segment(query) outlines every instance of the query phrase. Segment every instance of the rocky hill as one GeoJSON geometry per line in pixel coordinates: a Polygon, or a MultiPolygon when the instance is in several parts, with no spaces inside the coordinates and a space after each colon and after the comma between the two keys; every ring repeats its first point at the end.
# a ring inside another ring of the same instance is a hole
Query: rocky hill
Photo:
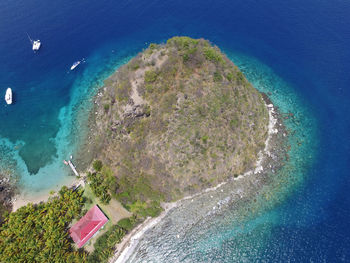
{"type": "Polygon", "coordinates": [[[152,44],[143,52],[139,54],[105,81],[105,85],[96,97],[96,106],[91,115],[92,133],[90,141],[90,150],[94,152],[94,158],[101,160],[113,170],[118,182],[117,198],[125,204],[143,205],[152,201],[173,200],[219,183],[254,168],[260,151],[264,148],[268,132],[268,112],[262,96],[246,79],[236,66],[218,49],[205,40],[185,37],[175,37],[168,40],[166,44],[152,44]]]}

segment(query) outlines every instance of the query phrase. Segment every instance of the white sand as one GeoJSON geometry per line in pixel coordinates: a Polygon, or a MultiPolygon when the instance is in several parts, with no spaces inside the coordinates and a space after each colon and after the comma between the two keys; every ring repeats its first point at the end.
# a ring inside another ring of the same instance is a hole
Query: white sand
{"type": "MultiPolygon", "coordinates": [[[[44,191],[36,194],[23,192],[17,195],[12,199],[13,201],[13,207],[12,212],[16,211],[17,209],[30,203],[37,204],[41,202],[46,202],[51,195],[50,196],[50,191],[52,190],[56,192],[60,189],[52,189],[50,190],[44,191]]],[[[79,179],[77,178],[71,183],[67,185],[65,185],[69,188],[77,185],[80,184],[84,185],[84,183],[83,179],[79,179]]]]}
{"type": "Polygon", "coordinates": [[[13,204],[13,212],[17,210],[17,209],[30,203],[37,204],[41,202],[46,202],[50,195],[49,193],[43,193],[43,194],[36,196],[30,196],[22,194],[15,196],[13,204]]]}

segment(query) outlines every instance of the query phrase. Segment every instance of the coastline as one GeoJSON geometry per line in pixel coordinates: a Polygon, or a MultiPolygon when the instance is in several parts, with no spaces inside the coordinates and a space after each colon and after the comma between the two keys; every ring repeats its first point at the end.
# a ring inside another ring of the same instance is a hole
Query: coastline
{"type": "MultiPolygon", "coordinates": [[[[12,206],[12,212],[14,212],[18,209],[23,206],[25,206],[30,203],[34,204],[38,204],[42,202],[47,202],[49,198],[49,197],[54,196],[60,188],[61,187],[56,187],[49,190],[41,192],[34,196],[31,192],[29,196],[29,194],[25,192],[21,192],[13,197],[12,206]],[[55,194],[50,194],[51,190],[55,192],[55,194]]],[[[62,184],[67,187],[70,188],[74,187],[80,184],[84,181],[84,176],[82,173],[80,178],[75,178],[71,183],[67,184],[62,184]]]]}
{"type": "MultiPolygon", "coordinates": [[[[144,234],[149,230],[157,225],[171,210],[180,206],[183,201],[191,199],[206,193],[214,191],[230,181],[220,183],[216,186],[202,190],[198,193],[185,197],[175,202],[161,203],[164,210],[158,217],[153,218],[149,217],[124,237],[121,243],[117,244],[116,248],[116,252],[113,257],[108,261],[111,263],[123,263],[127,261],[133,253],[144,234]]],[[[277,125],[282,126],[279,122],[281,116],[276,111],[276,107],[271,102],[267,95],[263,93],[263,99],[269,115],[268,131],[268,135],[266,140],[264,149],[259,152],[255,168],[247,172],[232,179],[233,181],[240,180],[249,175],[260,175],[264,170],[264,166],[269,165],[268,162],[264,162],[271,154],[272,149],[271,142],[273,135],[279,132],[277,125]]],[[[283,133],[283,137],[286,137],[285,133],[283,133]]]]}
{"type": "MultiPolygon", "coordinates": [[[[120,262],[126,262],[137,248],[140,241],[146,232],[154,227],[175,208],[181,206],[183,201],[191,199],[206,193],[214,191],[229,182],[240,180],[250,175],[260,174],[261,172],[265,170],[265,157],[270,155],[270,143],[272,135],[279,132],[276,128],[277,120],[273,115],[277,114],[274,107],[266,95],[262,97],[266,108],[268,110],[268,136],[266,137],[264,149],[263,149],[258,153],[258,157],[253,168],[243,174],[231,176],[227,181],[220,183],[214,187],[205,189],[195,194],[187,196],[175,202],[164,203],[160,205],[164,209],[158,217],[154,218],[148,218],[134,229],[127,235],[126,235],[121,243],[117,245],[117,251],[111,261],[120,262]]],[[[49,197],[54,195],[48,193],[44,193],[33,197],[29,198],[24,195],[18,195],[16,198],[13,209],[14,211],[23,205],[31,202],[34,203],[39,203],[48,199],[49,197]]],[[[92,110],[94,114],[89,115],[88,120],[96,117],[97,112],[95,112],[96,106],[99,106],[98,101],[94,99],[99,97],[100,93],[97,93],[93,99],[92,110]]],[[[80,156],[80,160],[92,159],[95,152],[90,147],[86,147],[89,149],[86,155],[80,156]]],[[[250,194],[248,190],[241,192],[241,189],[238,194],[242,198],[241,194],[245,195],[250,194]]],[[[86,135],[88,136],[94,132],[90,125],[86,135]]],[[[88,140],[85,144],[91,144],[88,140]]],[[[73,185],[78,180],[74,180],[73,185]]],[[[267,183],[263,181],[262,183],[267,183]]]]}
{"type": "MultiPolygon", "coordinates": [[[[180,206],[183,201],[194,198],[201,195],[216,190],[229,182],[227,181],[219,184],[213,187],[205,189],[197,193],[185,197],[174,202],[164,203],[161,204],[163,209],[162,213],[157,217],[153,218],[149,217],[124,237],[121,243],[117,244],[116,248],[116,252],[109,262],[121,263],[126,261],[132,255],[144,234],[149,230],[156,226],[171,210],[180,206]]],[[[276,126],[278,122],[277,117],[273,116],[276,114],[275,107],[271,102],[267,96],[263,94],[265,105],[268,110],[269,115],[268,132],[268,136],[266,140],[264,149],[258,154],[259,156],[255,168],[247,172],[232,179],[234,181],[243,179],[248,175],[260,174],[264,169],[264,160],[266,156],[270,156],[270,144],[272,135],[278,132],[276,126]]],[[[22,193],[15,195],[13,199],[13,206],[12,211],[16,211],[17,209],[30,203],[36,204],[47,201],[50,196],[55,196],[48,192],[44,192],[34,196],[29,196],[22,192],[22,193]]],[[[72,187],[78,184],[84,179],[75,178],[70,184],[64,184],[68,187],[72,187]]],[[[58,189],[50,189],[57,191],[58,189]]]]}
{"type": "Polygon", "coordinates": [[[18,209],[23,206],[25,206],[30,203],[37,204],[41,203],[39,202],[43,202],[47,201],[50,196],[51,196],[50,193],[43,193],[37,196],[29,196],[22,193],[15,196],[14,195],[13,201],[14,199],[13,203],[12,212],[14,212],[18,209]]]}

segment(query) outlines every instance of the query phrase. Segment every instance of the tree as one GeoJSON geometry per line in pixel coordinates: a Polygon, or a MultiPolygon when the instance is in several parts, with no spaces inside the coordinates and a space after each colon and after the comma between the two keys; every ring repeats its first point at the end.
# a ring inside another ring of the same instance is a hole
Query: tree
{"type": "Polygon", "coordinates": [[[98,160],[95,160],[93,163],[93,168],[96,169],[94,170],[98,172],[101,171],[102,167],[103,166],[102,161],[98,160]]]}
{"type": "Polygon", "coordinates": [[[83,204],[82,191],[76,191],[70,190],[64,186],[59,192],[59,196],[51,199],[46,203],[42,203],[37,205],[29,204],[8,215],[0,229],[0,262],[84,262],[86,258],[86,253],[74,251],[71,245],[71,240],[68,233],[68,226],[75,216],[79,215],[83,204]]]}

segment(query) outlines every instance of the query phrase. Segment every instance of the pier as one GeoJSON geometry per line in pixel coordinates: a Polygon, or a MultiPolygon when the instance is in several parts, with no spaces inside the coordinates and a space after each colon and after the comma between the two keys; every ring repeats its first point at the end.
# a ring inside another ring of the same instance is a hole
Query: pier
{"type": "MultiPolygon", "coordinates": [[[[69,160],[67,161],[65,160],[63,161],[65,165],[69,166],[73,172],[76,176],[80,176],[79,175],[77,171],[76,168],[72,162],[73,161],[69,160]]],[[[72,160],[72,155],[71,158],[72,160]]]]}

